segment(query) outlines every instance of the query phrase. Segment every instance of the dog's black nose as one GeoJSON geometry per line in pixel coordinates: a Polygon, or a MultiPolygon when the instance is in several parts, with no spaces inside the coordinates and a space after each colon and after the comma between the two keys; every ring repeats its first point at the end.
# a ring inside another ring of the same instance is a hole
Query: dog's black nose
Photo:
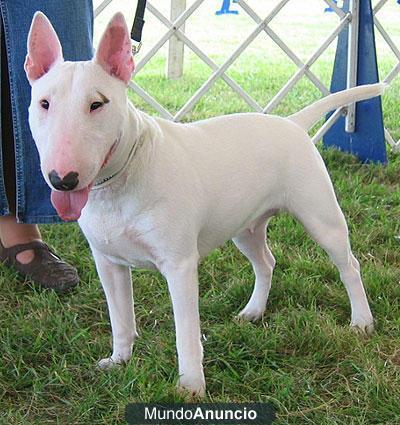
{"type": "Polygon", "coordinates": [[[70,172],[65,176],[61,179],[58,174],[55,170],[52,170],[49,174],[48,176],[51,183],[53,187],[57,190],[64,191],[68,191],[72,190],[77,186],[79,182],[78,177],[79,174],[76,172],[70,172]]]}

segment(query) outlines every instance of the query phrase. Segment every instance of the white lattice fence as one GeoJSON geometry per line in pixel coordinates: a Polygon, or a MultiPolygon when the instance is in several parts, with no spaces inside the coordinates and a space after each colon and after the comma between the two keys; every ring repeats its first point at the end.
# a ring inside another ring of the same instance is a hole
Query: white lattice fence
{"type": "MultiPolygon", "coordinates": [[[[310,68],[327,49],[343,29],[349,26],[351,52],[349,56],[347,81],[350,88],[355,85],[357,69],[356,56],[357,40],[355,35],[358,23],[357,6],[359,0],[350,0],[351,6],[350,12],[346,13],[332,0],[321,0],[321,4],[329,6],[337,17],[337,23],[331,32],[323,41],[319,47],[304,61],[296,54],[270,26],[271,21],[276,17],[290,0],[280,0],[267,16],[263,17],[259,16],[246,0],[238,0],[238,5],[243,13],[249,16],[254,24],[254,28],[241,42],[225,61],[221,65],[217,65],[211,58],[181,30],[189,17],[196,12],[203,3],[210,0],[196,0],[188,7],[174,20],[169,19],[149,0],[147,4],[147,13],[151,13],[166,28],[164,33],[137,63],[135,73],[137,75],[162,47],[174,36],[181,41],[210,68],[212,72],[208,79],[202,84],[182,107],[175,113],[169,111],[133,80],[130,84],[131,89],[157,111],[162,117],[176,121],[181,121],[213,86],[217,80],[221,79],[248,104],[251,109],[258,112],[270,113],[280,104],[295,85],[304,77],[308,78],[311,83],[325,96],[329,94],[329,90],[320,79],[310,68]],[[257,36],[263,32],[268,36],[298,69],[266,105],[261,105],[233,79],[227,75],[227,71],[230,67],[243,53],[257,36]]],[[[334,113],[313,138],[318,141],[342,114],[347,114],[346,125],[350,132],[354,127],[354,104],[347,108],[342,108],[334,113]]],[[[375,25],[397,58],[399,62],[385,78],[385,82],[390,82],[400,73],[400,52],[393,41],[375,16],[375,25]]],[[[95,9],[95,16],[99,15],[113,0],[105,0],[95,9]]],[[[400,143],[396,144],[387,129],[385,132],[388,142],[394,150],[400,149],[400,143]]],[[[379,0],[374,9],[375,15],[383,8],[387,0],[379,0]]]]}

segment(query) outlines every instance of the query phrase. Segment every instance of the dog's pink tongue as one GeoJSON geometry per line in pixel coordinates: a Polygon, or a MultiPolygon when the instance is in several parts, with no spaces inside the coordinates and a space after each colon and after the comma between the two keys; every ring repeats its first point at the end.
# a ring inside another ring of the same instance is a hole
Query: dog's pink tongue
{"type": "Polygon", "coordinates": [[[83,209],[87,202],[90,190],[90,186],[80,190],[72,192],[60,192],[52,191],[51,196],[51,201],[53,205],[57,211],[58,215],[64,220],[69,221],[76,220],[80,217],[82,209],[83,209]]]}

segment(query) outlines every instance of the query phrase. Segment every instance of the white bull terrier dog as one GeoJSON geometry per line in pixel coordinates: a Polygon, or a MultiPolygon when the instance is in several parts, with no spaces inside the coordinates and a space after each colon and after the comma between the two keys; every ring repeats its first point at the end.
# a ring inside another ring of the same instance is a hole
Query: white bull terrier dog
{"type": "Polygon", "coordinates": [[[150,117],[134,108],[125,95],[134,67],[128,30],[122,14],[115,14],[105,31],[93,60],[85,62],[65,62],[57,35],[46,17],[37,11],[31,25],[25,69],[32,88],[32,99],[29,111],[29,122],[40,156],[42,174],[52,190],[51,200],[59,215],[66,220],[77,220],[90,245],[108,304],[113,336],[112,356],[99,361],[100,367],[105,368],[128,361],[137,335],[133,302],[130,267],[158,269],[166,278],[173,305],[180,379],[178,384],[193,394],[203,394],[205,389],[198,303],[198,262],[211,251],[231,239],[252,264],[256,278],[251,298],[239,316],[249,320],[258,320],[265,311],[275,260],[266,243],[266,229],[269,219],[280,211],[287,211],[295,216],[315,240],[327,252],[338,269],[351,303],[351,325],[369,334],[373,329],[373,320],[361,279],[359,264],[351,251],[346,222],[338,203],[323,160],[306,131],[330,110],[349,103],[380,95],[384,89],[384,84],[362,86],[331,95],[286,118],[255,113],[236,114],[185,124],[150,117]]]}

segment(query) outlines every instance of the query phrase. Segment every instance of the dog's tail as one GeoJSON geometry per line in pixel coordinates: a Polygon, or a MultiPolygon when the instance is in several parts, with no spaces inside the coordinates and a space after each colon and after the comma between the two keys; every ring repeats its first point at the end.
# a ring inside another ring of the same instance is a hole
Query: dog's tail
{"type": "Polygon", "coordinates": [[[296,113],[289,116],[288,118],[307,131],[321,118],[331,110],[347,105],[354,102],[367,99],[381,95],[387,86],[385,83],[373,84],[360,86],[346,90],[341,91],[327,96],[296,113]]]}

